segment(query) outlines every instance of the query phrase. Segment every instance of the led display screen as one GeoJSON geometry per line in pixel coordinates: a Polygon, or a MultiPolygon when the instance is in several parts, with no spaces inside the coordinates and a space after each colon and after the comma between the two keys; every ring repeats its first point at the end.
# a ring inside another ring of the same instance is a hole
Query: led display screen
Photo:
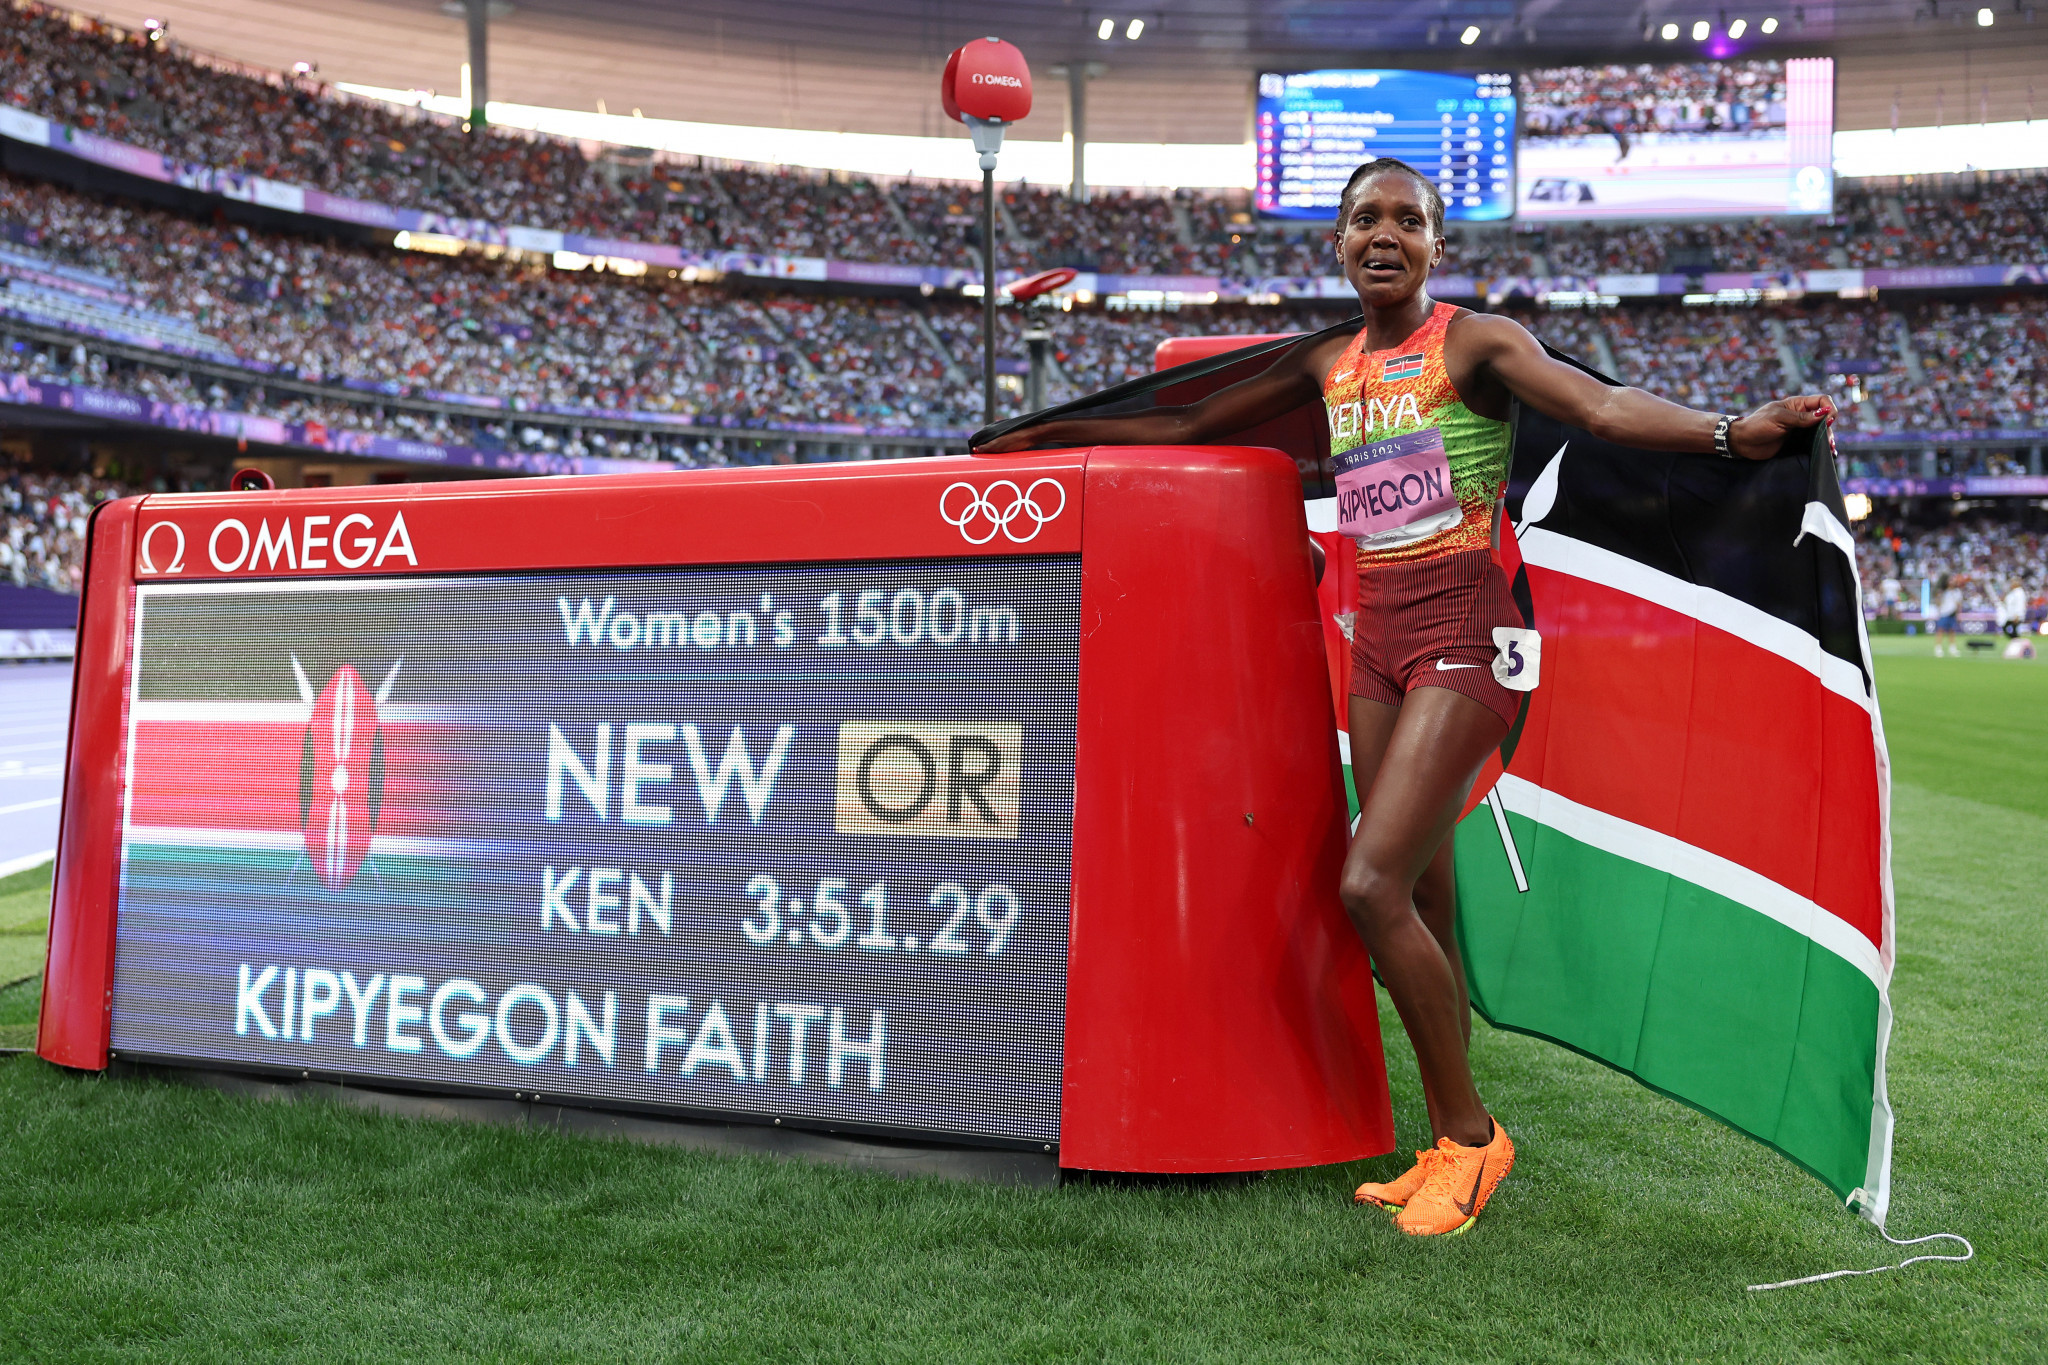
{"type": "Polygon", "coordinates": [[[1642,218],[1832,212],[1833,61],[1829,58],[1557,67],[1528,71],[1522,77],[1523,136],[1519,155],[1518,207],[1524,219],[1642,218]]]}
{"type": "Polygon", "coordinates": [[[1079,560],[1042,557],[531,575],[147,585],[137,589],[111,1039],[119,1052],[841,1126],[1033,1144],[1059,1140],[1079,632],[1079,560]]]}
{"type": "Polygon", "coordinates": [[[1491,221],[1509,218],[1514,208],[1516,104],[1513,76],[1499,73],[1468,74],[1395,70],[1328,70],[1259,76],[1254,125],[1257,166],[1255,206],[1265,218],[1333,221],[1345,184],[1356,166],[1382,156],[1400,159],[1435,178],[1451,221],[1491,221]]]}

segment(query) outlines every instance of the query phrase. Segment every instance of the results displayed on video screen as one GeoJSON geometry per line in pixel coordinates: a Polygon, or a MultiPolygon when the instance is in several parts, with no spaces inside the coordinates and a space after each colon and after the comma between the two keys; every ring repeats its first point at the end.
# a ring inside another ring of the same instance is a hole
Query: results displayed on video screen
{"type": "Polygon", "coordinates": [[[1269,220],[1333,221],[1348,176],[1359,165],[1382,155],[1402,159],[1433,178],[1443,196],[1447,221],[1480,222],[1522,218],[1566,220],[1830,213],[1833,209],[1833,61],[1825,57],[1551,67],[1510,75],[1384,70],[1332,70],[1260,75],[1254,122],[1257,212],[1269,220]]]}
{"type": "Polygon", "coordinates": [[[139,593],[112,1025],[121,1052],[984,1139],[1051,1144],[1059,1139],[1079,635],[1079,567],[1075,558],[1008,558],[477,577],[144,586],[139,593]]]}
{"type": "Polygon", "coordinates": [[[1394,70],[1329,70],[1260,76],[1255,116],[1256,206],[1262,217],[1328,222],[1335,217],[1347,178],[1359,164],[1383,156],[1401,159],[1435,178],[1450,221],[1496,221],[1513,213],[1516,112],[1513,76],[1503,73],[1468,74],[1394,70]]]}
{"type": "Polygon", "coordinates": [[[1555,67],[1522,73],[1523,136],[1518,156],[1518,213],[1525,218],[1578,219],[1674,217],[1776,213],[1819,214],[1832,212],[1833,64],[1829,58],[1555,67]]]}

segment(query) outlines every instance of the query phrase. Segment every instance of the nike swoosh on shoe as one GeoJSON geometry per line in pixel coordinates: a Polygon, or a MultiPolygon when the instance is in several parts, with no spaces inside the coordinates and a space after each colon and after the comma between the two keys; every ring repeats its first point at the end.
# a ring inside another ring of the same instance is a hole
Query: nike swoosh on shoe
{"type": "Polygon", "coordinates": [[[1467,1217],[1472,1216],[1483,1180],[1487,1157],[1482,1157],[1471,1192],[1465,1200],[1453,1200],[1454,1205],[1467,1217]]]}

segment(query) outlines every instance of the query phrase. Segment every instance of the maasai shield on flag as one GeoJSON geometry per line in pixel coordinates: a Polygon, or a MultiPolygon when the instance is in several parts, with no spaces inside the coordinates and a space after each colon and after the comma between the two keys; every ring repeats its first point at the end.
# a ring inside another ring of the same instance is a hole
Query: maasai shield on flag
{"type": "MultiPolygon", "coordinates": [[[[1887,1208],[1891,1126],[1882,1065],[1892,1017],[1886,993],[1893,961],[1888,766],[1859,601],[1854,553],[1825,428],[1793,438],[1779,458],[1759,463],[1620,448],[1518,406],[1500,552],[1540,643],[1540,678],[1457,829],[1459,924],[1473,1004],[1492,1024],[1561,1042],[1776,1147],[1881,1226],[1887,1208]]],[[[977,442],[1045,419],[1186,403],[1259,370],[1300,340],[1282,340],[1180,366],[977,434],[977,442]]],[[[1222,441],[1278,445],[1327,479],[1319,402],[1222,441]]],[[[1345,564],[1322,585],[1335,695],[1344,694],[1345,564]]],[[[1310,525],[1334,524],[1334,513],[1310,503],[1310,525]]],[[[1317,336],[1357,331],[1357,318],[1317,336]]],[[[1310,497],[1329,486],[1310,472],[1310,497]]]]}
{"type": "Polygon", "coordinates": [[[331,889],[347,886],[368,853],[382,796],[382,740],[374,698],[354,667],[343,663],[313,704],[302,748],[301,807],[307,854],[320,878],[331,889]]]}

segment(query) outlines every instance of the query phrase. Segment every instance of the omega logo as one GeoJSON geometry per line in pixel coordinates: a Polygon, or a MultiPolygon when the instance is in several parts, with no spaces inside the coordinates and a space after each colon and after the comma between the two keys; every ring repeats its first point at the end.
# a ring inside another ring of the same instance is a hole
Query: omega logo
{"type": "MultiPolygon", "coordinates": [[[[204,539],[207,561],[216,573],[293,571],[380,568],[393,558],[415,568],[418,562],[402,512],[394,513],[387,526],[362,511],[339,516],[317,514],[282,518],[275,528],[266,517],[253,529],[242,518],[228,517],[214,524],[204,539]]],[[[167,520],[154,523],[143,534],[138,550],[138,569],[145,575],[171,575],[185,573],[186,532],[179,524],[167,520]]]]}
{"type": "Polygon", "coordinates": [[[174,522],[164,521],[153,524],[143,535],[139,547],[139,563],[143,572],[151,574],[180,574],[184,571],[185,537],[183,530],[174,522]],[[154,561],[152,549],[159,533],[168,530],[176,538],[169,562],[161,569],[154,561]]]}

